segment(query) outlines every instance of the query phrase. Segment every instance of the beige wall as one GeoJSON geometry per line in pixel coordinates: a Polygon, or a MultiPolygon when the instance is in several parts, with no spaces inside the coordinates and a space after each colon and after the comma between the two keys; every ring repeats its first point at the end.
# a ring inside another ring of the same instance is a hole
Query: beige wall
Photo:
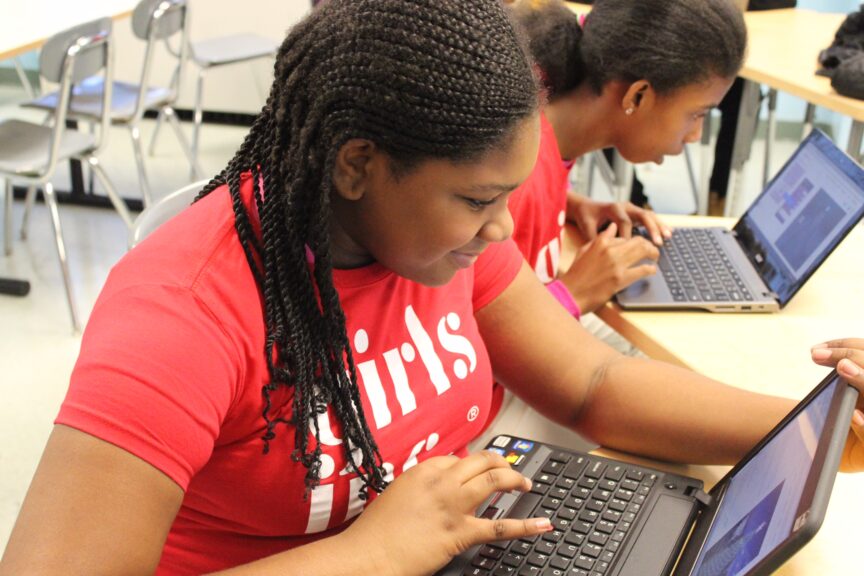
{"type": "MultiPolygon", "coordinates": [[[[292,26],[306,15],[310,8],[309,0],[190,0],[191,12],[190,37],[193,41],[230,34],[252,32],[281,41],[292,26]]],[[[272,78],[273,59],[261,59],[256,61],[213,69],[206,76],[204,91],[204,110],[254,113],[259,111],[266,98],[272,78]]],[[[115,21],[115,31],[117,42],[115,71],[118,79],[138,82],[143,61],[143,42],[134,37],[131,30],[131,18],[115,21]]],[[[192,109],[194,100],[195,67],[189,64],[184,78],[178,107],[192,109]]],[[[161,83],[168,83],[171,71],[168,59],[160,51],[154,70],[155,78],[161,83]]]]}

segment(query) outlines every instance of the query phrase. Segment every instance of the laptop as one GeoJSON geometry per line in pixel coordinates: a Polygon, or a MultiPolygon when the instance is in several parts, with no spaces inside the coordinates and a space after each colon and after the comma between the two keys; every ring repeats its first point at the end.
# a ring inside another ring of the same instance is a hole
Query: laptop
{"type": "Polygon", "coordinates": [[[531,492],[496,493],[477,510],[478,516],[487,518],[526,518],[544,515],[550,518],[555,530],[527,539],[497,542],[471,548],[438,572],[439,576],[703,576],[752,576],[772,573],[812,538],[822,523],[845,443],[857,392],[833,371],[783,420],[763,440],[706,494],[700,480],[516,437],[498,435],[486,447],[503,455],[514,468],[533,480],[531,492]]]}
{"type": "Polygon", "coordinates": [[[616,294],[617,303],[624,309],[701,309],[717,312],[774,312],[783,308],[864,215],[864,169],[835,145],[824,133],[817,129],[812,131],[731,230],[719,227],[703,228],[676,228],[660,250],[658,273],[638,281],[616,294]]]}

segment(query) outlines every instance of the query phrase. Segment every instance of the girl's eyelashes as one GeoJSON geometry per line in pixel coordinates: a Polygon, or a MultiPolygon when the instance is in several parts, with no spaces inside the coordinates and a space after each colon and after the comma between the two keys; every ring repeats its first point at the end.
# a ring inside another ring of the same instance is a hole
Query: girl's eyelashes
{"type": "Polygon", "coordinates": [[[481,210],[487,206],[494,204],[498,199],[497,197],[490,200],[481,200],[473,198],[467,197],[462,197],[465,201],[472,209],[477,211],[481,210]]]}

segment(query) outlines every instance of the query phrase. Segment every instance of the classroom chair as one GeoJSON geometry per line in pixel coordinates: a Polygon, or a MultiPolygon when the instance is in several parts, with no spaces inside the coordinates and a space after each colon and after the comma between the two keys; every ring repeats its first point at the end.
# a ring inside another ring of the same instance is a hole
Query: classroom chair
{"type": "MultiPolygon", "coordinates": [[[[173,107],[178,96],[182,82],[184,64],[188,58],[188,31],[189,13],[187,0],[141,0],[134,9],[132,16],[132,29],[135,36],[146,42],[145,51],[140,79],[138,83],[114,81],[111,87],[112,93],[110,104],[111,120],[113,124],[127,126],[132,141],[142,197],[145,207],[152,201],[151,187],[147,177],[141,145],[140,124],[145,112],[149,110],[158,110],[160,116],[167,118],[172,126],[194,173],[201,174],[173,107]],[[174,67],[169,86],[154,86],[152,79],[154,57],[160,42],[164,42],[174,67]]],[[[75,86],[69,114],[70,119],[89,121],[99,117],[104,92],[109,87],[99,78],[86,80],[75,86]]],[[[55,112],[58,106],[58,92],[53,92],[28,103],[24,106],[55,112]]]]}
{"type": "MultiPolygon", "coordinates": [[[[191,148],[192,158],[197,166],[200,141],[200,133],[203,116],[203,99],[204,79],[208,71],[213,68],[246,62],[262,58],[275,56],[279,46],[275,40],[251,33],[240,33],[190,42],[191,61],[198,67],[194,106],[192,142],[191,148]]],[[[162,119],[160,114],[152,138],[149,153],[153,155],[156,140],[162,119]]],[[[193,179],[197,177],[194,167],[189,178],[193,179]]]]}
{"type": "Polygon", "coordinates": [[[143,210],[135,220],[129,232],[128,239],[128,246],[130,250],[160,226],[190,205],[198,194],[210,180],[203,179],[187,185],[169,194],[143,210]]]}
{"type": "Polygon", "coordinates": [[[127,208],[100,165],[97,155],[104,145],[110,125],[110,107],[113,72],[111,18],[104,18],[73,27],[50,38],[41,50],[39,64],[39,73],[44,80],[59,84],[56,109],[51,123],[42,125],[10,118],[0,122],[0,174],[5,180],[5,248],[7,256],[12,250],[12,183],[16,181],[28,185],[28,205],[32,200],[38,185],[43,187],[45,202],[49,210],[73,327],[77,332],[81,328],[68,267],[66,252],[56,196],[51,180],[59,163],[74,159],[86,162],[102,183],[113,205],[128,227],[132,224],[127,208]],[[75,84],[89,77],[99,77],[107,88],[101,93],[100,114],[93,118],[99,123],[99,129],[91,133],[67,128],[72,89],[75,84]]]}

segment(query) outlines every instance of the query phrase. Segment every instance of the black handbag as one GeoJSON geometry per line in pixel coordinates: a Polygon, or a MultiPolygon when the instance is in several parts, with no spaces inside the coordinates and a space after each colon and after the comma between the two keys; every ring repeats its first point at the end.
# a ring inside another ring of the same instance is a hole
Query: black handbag
{"type": "Polygon", "coordinates": [[[819,53],[818,60],[821,67],[816,73],[825,76],[830,77],[832,86],[839,94],[864,100],[864,4],[856,12],[850,13],[841,24],[836,33],[831,45],[819,53]]]}

